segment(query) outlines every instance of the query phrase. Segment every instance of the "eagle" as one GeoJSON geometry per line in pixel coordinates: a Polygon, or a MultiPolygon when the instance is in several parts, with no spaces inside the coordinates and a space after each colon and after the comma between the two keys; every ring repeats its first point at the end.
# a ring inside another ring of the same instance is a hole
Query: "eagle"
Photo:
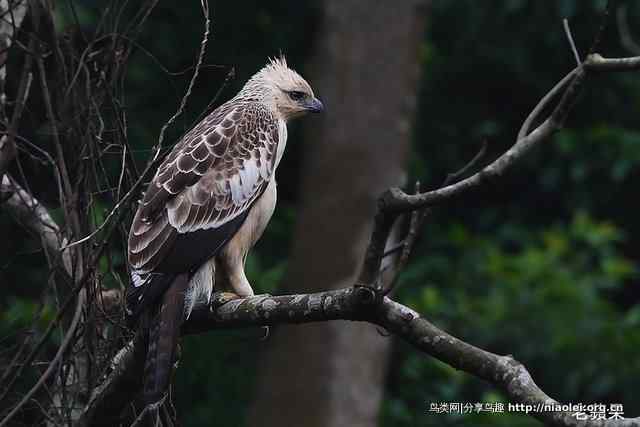
{"type": "Polygon", "coordinates": [[[305,79],[287,65],[285,57],[268,60],[264,67],[251,77],[237,95],[213,111],[182,137],[160,165],[137,208],[128,237],[128,260],[131,278],[126,294],[126,311],[129,319],[145,325],[147,345],[143,397],[147,404],[158,402],[165,396],[175,355],[181,325],[196,304],[211,302],[214,291],[222,293],[229,299],[251,296],[253,291],[244,271],[246,255],[262,234],[275,209],[277,194],[275,174],[284,152],[287,140],[287,122],[308,112],[321,112],[325,108],[305,79]]]}

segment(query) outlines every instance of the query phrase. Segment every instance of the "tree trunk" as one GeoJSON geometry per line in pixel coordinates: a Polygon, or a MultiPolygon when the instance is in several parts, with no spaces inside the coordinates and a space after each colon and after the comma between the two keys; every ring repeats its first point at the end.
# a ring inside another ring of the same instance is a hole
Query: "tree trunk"
{"type": "MultiPolygon", "coordinates": [[[[330,0],[323,3],[323,27],[320,32],[319,48],[309,77],[316,94],[327,106],[322,118],[316,118],[309,134],[301,197],[301,209],[296,227],[290,268],[284,287],[286,291],[307,292],[351,286],[358,272],[371,228],[376,199],[386,188],[404,184],[405,168],[410,139],[410,124],[414,110],[419,66],[418,47],[423,35],[423,1],[409,0],[391,3],[362,0],[330,0]]],[[[267,352],[255,402],[249,414],[249,425],[262,426],[304,425],[308,427],[376,426],[382,397],[390,339],[380,335],[372,325],[340,321],[313,325],[280,327],[274,332],[267,352]]]]}

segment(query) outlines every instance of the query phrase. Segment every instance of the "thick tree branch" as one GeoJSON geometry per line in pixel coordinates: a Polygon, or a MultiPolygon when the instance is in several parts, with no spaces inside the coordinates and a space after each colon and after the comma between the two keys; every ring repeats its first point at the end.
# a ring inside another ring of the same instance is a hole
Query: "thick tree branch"
{"type": "Polygon", "coordinates": [[[588,57],[584,64],[584,66],[587,70],[597,72],[626,71],[624,72],[632,71],[636,71],[640,70],[640,56],[623,58],[605,58],[599,54],[595,53],[588,57]]]}
{"type": "Polygon", "coordinates": [[[501,356],[481,349],[456,338],[440,329],[411,309],[386,297],[373,321],[413,345],[418,349],[453,367],[485,380],[502,390],[512,403],[521,403],[532,407],[530,414],[549,425],[589,427],[594,426],[621,427],[640,426],[640,418],[600,421],[578,421],[574,412],[544,410],[546,405],[560,405],[557,401],[545,394],[536,384],[524,365],[509,355],[501,356]]]}
{"type": "MultiPolygon", "coordinates": [[[[60,256],[60,248],[66,243],[66,239],[62,237],[58,224],[54,221],[46,208],[34,197],[25,190],[17,183],[7,175],[3,175],[0,184],[0,206],[5,209],[30,231],[41,238],[44,247],[54,260],[60,256]]],[[[69,275],[72,271],[72,267],[69,250],[63,250],[61,257],[62,263],[65,270],[69,275]]]]}
{"type": "Polygon", "coordinates": [[[194,309],[190,317],[183,326],[183,334],[194,334],[222,328],[234,328],[273,325],[285,323],[291,324],[333,320],[366,320],[367,316],[371,314],[367,309],[371,307],[374,297],[371,290],[356,287],[308,294],[273,296],[262,295],[231,301],[213,311],[207,306],[199,306],[194,309]]]}
{"type": "MultiPolygon", "coordinates": [[[[268,296],[260,295],[230,302],[213,311],[207,306],[197,306],[183,328],[183,334],[199,333],[216,329],[236,328],[283,324],[295,324],[334,320],[365,321],[379,325],[403,339],[421,351],[443,362],[487,381],[501,390],[511,402],[532,405],[530,414],[550,425],[593,427],[597,426],[616,427],[640,426],[640,418],[620,420],[594,421],[578,421],[574,413],[563,411],[544,411],[545,405],[558,405],[557,401],[546,395],[535,383],[526,367],[509,355],[498,355],[481,349],[456,338],[431,323],[413,310],[386,297],[381,300],[366,293],[374,291],[366,288],[357,287],[317,293],[279,296],[268,296]]],[[[136,391],[136,387],[117,387],[120,383],[139,381],[140,369],[144,355],[141,340],[133,340],[136,344],[130,343],[119,353],[113,370],[100,387],[96,389],[78,425],[89,425],[92,421],[96,422],[107,414],[114,416],[112,398],[126,401],[132,399],[136,391]]]]}

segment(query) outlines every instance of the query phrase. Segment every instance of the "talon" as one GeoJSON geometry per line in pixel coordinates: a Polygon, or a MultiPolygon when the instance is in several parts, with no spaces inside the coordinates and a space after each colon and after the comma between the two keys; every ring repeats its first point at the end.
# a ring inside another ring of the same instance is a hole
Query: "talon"
{"type": "Polygon", "coordinates": [[[214,311],[218,308],[227,303],[233,300],[240,299],[243,297],[231,292],[214,292],[211,299],[210,306],[211,310],[214,311]]]}
{"type": "Polygon", "coordinates": [[[262,326],[261,328],[263,331],[263,335],[260,339],[260,341],[265,341],[269,338],[270,334],[270,327],[268,326],[262,326]]]}

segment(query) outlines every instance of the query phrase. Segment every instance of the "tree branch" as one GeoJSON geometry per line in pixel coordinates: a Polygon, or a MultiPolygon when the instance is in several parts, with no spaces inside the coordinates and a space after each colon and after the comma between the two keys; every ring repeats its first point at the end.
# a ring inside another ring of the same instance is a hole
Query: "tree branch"
{"type": "Polygon", "coordinates": [[[40,376],[38,380],[6,416],[0,422],[0,427],[6,427],[11,420],[31,399],[55,372],[61,362],[66,351],[70,348],[82,317],[82,313],[86,299],[86,290],[81,288],[76,304],[76,309],[74,313],[73,318],[52,361],[48,365],[44,373],[40,376]]]}
{"type": "MultiPolygon", "coordinates": [[[[508,355],[498,355],[481,349],[458,339],[437,327],[413,310],[385,296],[378,305],[378,297],[365,294],[373,291],[367,288],[355,287],[338,290],[307,294],[276,296],[259,295],[229,302],[213,311],[207,305],[196,306],[190,317],[183,326],[183,334],[192,334],[218,329],[253,327],[282,324],[296,324],[334,320],[366,321],[380,326],[400,337],[422,352],[456,368],[483,379],[497,387],[508,396],[511,402],[531,405],[530,414],[544,422],[554,425],[590,427],[594,426],[619,427],[640,426],[640,418],[600,421],[578,421],[573,412],[544,410],[546,405],[560,405],[557,401],[545,394],[536,384],[524,365],[508,355]]],[[[131,400],[137,391],[135,387],[118,387],[114,385],[139,380],[144,353],[141,340],[136,339],[121,350],[112,371],[102,385],[96,389],[83,413],[80,425],[91,425],[92,420],[102,419],[97,414],[114,416],[112,401],[113,397],[125,401],[131,400]]]]}
{"type": "Polygon", "coordinates": [[[624,4],[619,7],[617,11],[616,17],[617,21],[617,26],[620,38],[621,44],[631,53],[635,55],[640,54],[640,46],[634,39],[632,35],[629,27],[628,16],[628,5],[624,4]]]}
{"type": "MultiPolygon", "coordinates": [[[[539,105],[546,105],[550,100],[569,80],[571,81],[550,117],[531,132],[525,136],[521,135],[510,149],[493,162],[477,173],[459,182],[430,191],[414,195],[410,195],[398,188],[393,188],[383,194],[381,204],[387,212],[396,214],[438,204],[462,195],[505,173],[532,149],[547,139],[562,127],[566,118],[582,88],[587,72],[635,71],[640,69],[640,57],[619,58],[607,59],[596,53],[588,56],[581,66],[575,69],[545,96],[539,105]]],[[[530,116],[535,116],[543,109],[537,107],[530,116]]],[[[534,120],[527,120],[527,126],[534,120]]]]}
{"type": "MultiPolygon", "coordinates": [[[[44,248],[54,259],[58,259],[60,255],[60,248],[66,243],[66,239],[62,236],[58,225],[53,219],[46,208],[34,197],[25,190],[8,175],[3,175],[0,184],[0,205],[10,213],[20,223],[33,233],[41,238],[44,248]]],[[[69,250],[64,250],[61,255],[62,265],[67,273],[71,275],[72,269],[72,265],[69,250]]]]}
{"type": "Polygon", "coordinates": [[[545,405],[560,405],[557,401],[545,394],[535,383],[525,366],[509,355],[501,356],[481,349],[456,338],[440,329],[411,309],[386,297],[372,322],[384,327],[422,351],[451,366],[488,381],[505,393],[512,402],[532,405],[531,415],[548,424],[566,426],[581,426],[585,427],[598,426],[616,427],[621,426],[640,426],[640,418],[600,421],[578,421],[573,413],[568,411],[544,411],[545,405]]]}
{"type": "MultiPolygon", "coordinates": [[[[6,105],[7,101],[5,92],[6,78],[6,65],[8,54],[8,50],[27,13],[27,2],[19,1],[11,2],[7,0],[0,0],[0,9],[4,14],[9,13],[11,20],[0,20],[0,43],[3,53],[0,57],[0,116],[4,120],[6,116],[6,105]]],[[[31,71],[32,57],[28,53],[24,60],[17,96],[11,120],[5,134],[0,139],[0,177],[2,177],[13,160],[17,151],[15,144],[15,134],[30,91],[32,76],[31,71]]],[[[39,4],[31,0],[28,5],[34,20],[34,30],[38,28],[39,4]]],[[[36,41],[35,37],[31,37],[29,43],[29,49],[34,49],[36,41]]]]}
{"type": "Polygon", "coordinates": [[[587,70],[597,72],[628,71],[636,71],[640,70],[640,56],[621,58],[605,58],[597,53],[588,56],[586,61],[584,62],[584,66],[587,70]]]}

